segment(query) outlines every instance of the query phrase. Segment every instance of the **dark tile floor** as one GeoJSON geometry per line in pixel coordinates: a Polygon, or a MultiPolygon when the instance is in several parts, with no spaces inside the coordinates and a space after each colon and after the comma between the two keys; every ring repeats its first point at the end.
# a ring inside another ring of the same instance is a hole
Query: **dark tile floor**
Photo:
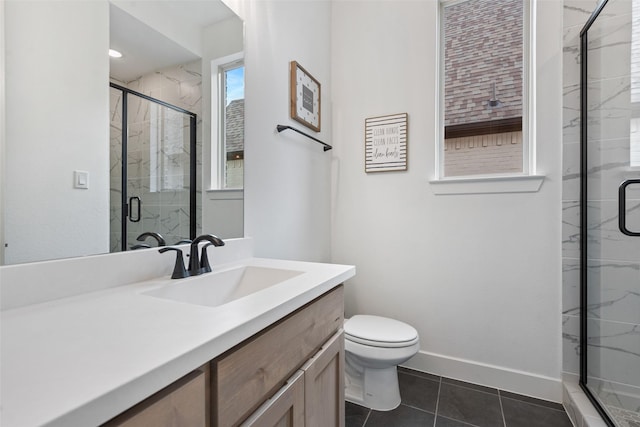
{"type": "Polygon", "coordinates": [[[420,426],[437,427],[573,427],[562,405],[495,389],[427,374],[399,367],[398,374],[402,404],[393,411],[380,412],[346,402],[346,427],[416,427],[420,426]]]}

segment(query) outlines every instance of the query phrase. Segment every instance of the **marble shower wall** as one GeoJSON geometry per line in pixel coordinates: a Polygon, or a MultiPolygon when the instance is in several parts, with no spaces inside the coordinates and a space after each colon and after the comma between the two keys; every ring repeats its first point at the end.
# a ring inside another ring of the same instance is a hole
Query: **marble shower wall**
{"type": "MultiPolygon", "coordinates": [[[[590,384],[599,384],[604,401],[617,407],[638,410],[638,401],[633,396],[640,396],[640,278],[640,238],[627,237],[618,231],[617,186],[626,179],[640,176],[640,172],[630,168],[631,78],[631,42],[632,14],[630,0],[611,0],[590,31],[588,102],[590,111],[588,127],[589,142],[588,203],[589,230],[588,247],[590,258],[588,265],[589,301],[588,311],[589,325],[589,368],[590,384]]],[[[579,244],[580,196],[580,106],[579,89],[580,79],[579,32],[599,2],[595,0],[565,0],[564,4],[563,153],[563,371],[575,375],[579,374],[579,328],[580,248],[579,244]]],[[[640,230],[640,188],[627,191],[628,226],[640,230]]]]}
{"type": "Polygon", "coordinates": [[[563,200],[562,238],[563,274],[563,372],[579,375],[580,297],[580,248],[579,243],[580,203],[580,41],[579,33],[598,3],[598,0],[565,0],[563,22],[564,31],[563,38],[563,200]]]}
{"type": "MultiPolygon", "coordinates": [[[[164,236],[168,244],[172,244],[183,238],[189,238],[189,178],[188,174],[189,156],[189,120],[186,116],[163,107],[165,120],[172,123],[171,128],[175,138],[165,138],[159,147],[154,147],[149,137],[159,126],[150,124],[155,116],[149,109],[156,108],[154,104],[134,96],[129,96],[128,192],[129,196],[141,194],[144,201],[142,208],[142,220],[137,223],[128,222],[127,232],[129,243],[144,231],[156,231],[164,236]],[[150,171],[159,171],[163,173],[153,174],[158,179],[150,180],[150,171]],[[149,155],[161,149],[161,156],[149,155]]],[[[112,80],[118,84],[197,114],[196,155],[197,160],[196,179],[197,206],[201,206],[202,142],[202,87],[201,60],[157,71],[127,83],[112,80]]],[[[122,162],[121,143],[121,92],[111,88],[111,192],[111,251],[120,251],[121,239],[121,166],[122,162]]],[[[201,233],[202,213],[199,208],[196,219],[196,232],[201,233]]]]}

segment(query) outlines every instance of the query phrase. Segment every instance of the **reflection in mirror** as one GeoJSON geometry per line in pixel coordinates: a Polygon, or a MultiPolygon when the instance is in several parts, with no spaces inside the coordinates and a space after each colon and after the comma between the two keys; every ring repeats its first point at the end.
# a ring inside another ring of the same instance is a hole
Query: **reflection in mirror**
{"type": "Polygon", "coordinates": [[[159,245],[158,234],[170,245],[204,231],[227,238],[243,236],[243,209],[242,190],[208,191],[222,187],[211,178],[220,166],[217,161],[219,132],[216,113],[217,94],[212,65],[217,59],[240,53],[243,48],[243,22],[218,0],[190,0],[34,1],[6,0],[4,13],[6,108],[5,151],[4,234],[5,264],[74,257],[159,245]],[[108,87],[109,83],[140,93],[143,97],[129,95],[126,127],[122,126],[123,91],[108,87]],[[196,116],[195,174],[191,172],[190,113],[196,116]],[[109,59],[105,53],[110,47],[123,53],[120,59],[109,59]],[[189,189],[195,178],[195,214],[191,207],[189,189]],[[122,129],[126,129],[128,149],[123,157],[122,129]],[[148,99],[152,98],[187,112],[183,113],[148,99]],[[125,168],[129,179],[122,181],[125,168]],[[123,234],[123,218],[128,221],[123,234]]]}
{"type": "MultiPolygon", "coordinates": [[[[197,151],[201,152],[201,142],[197,144],[197,114],[184,109],[173,103],[153,98],[114,83],[112,76],[111,93],[110,194],[110,238],[111,252],[146,248],[151,247],[144,241],[151,236],[158,246],[194,239],[199,231],[196,222],[197,173],[196,169],[197,151]]],[[[192,87],[187,86],[188,92],[200,94],[201,79],[198,73],[196,78],[188,80],[192,82],[192,87]]]]}

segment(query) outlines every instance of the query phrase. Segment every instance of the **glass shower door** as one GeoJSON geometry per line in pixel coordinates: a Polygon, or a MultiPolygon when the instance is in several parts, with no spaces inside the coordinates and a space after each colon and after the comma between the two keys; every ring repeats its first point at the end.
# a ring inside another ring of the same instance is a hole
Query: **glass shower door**
{"type": "Polygon", "coordinates": [[[194,114],[150,97],[112,84],[112,90],[120,91],[122,124],[119,128],[116,120],[112,120],[112,145],[111,149],[112,163],[112,250],[128,250],[143,247],[145,243],[154,246],[158,245],[153,238],[147,238],[145,242],[137,240],[142,233],[157,233],[163,237],[167,245],[195,237],[195,135],[196,118],[194,114]],[[122,132],[120,139],[115,135],[118,129],[122,132]]]}
{"type": "Polygon", "coordinates": [[[141,243],[136,238],[144,232],[155,232],[161,234],[169,245],[190,237],[190,117],[183,113],[140,97],[130,94],[128,113],[127,172],[126,187],[128,211],[127,216],[127,249],[141,243]]]}
{"type": "Polygon", "coordinates": [[[640,1],[609,0],[583,31],[583,91],[582,240],[582,323],[583,327],[581,381],[590,396],[603,412],[611,425],[629,427],[640,426],[640,62],[640,1]]]}

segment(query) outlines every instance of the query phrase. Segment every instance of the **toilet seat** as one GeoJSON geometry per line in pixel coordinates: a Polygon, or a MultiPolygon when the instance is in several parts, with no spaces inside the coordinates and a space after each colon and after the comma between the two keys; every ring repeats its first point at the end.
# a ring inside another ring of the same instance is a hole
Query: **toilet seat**
{"type": "Polygon", "coordinates": [[[412,346],[418,342],[418,334],[414,327],[400,321],[379,316],[367,315],[356,315],[344,322],[345,339],[364,345],[376,347],[391,348],[399,348],[412,346]]]}

